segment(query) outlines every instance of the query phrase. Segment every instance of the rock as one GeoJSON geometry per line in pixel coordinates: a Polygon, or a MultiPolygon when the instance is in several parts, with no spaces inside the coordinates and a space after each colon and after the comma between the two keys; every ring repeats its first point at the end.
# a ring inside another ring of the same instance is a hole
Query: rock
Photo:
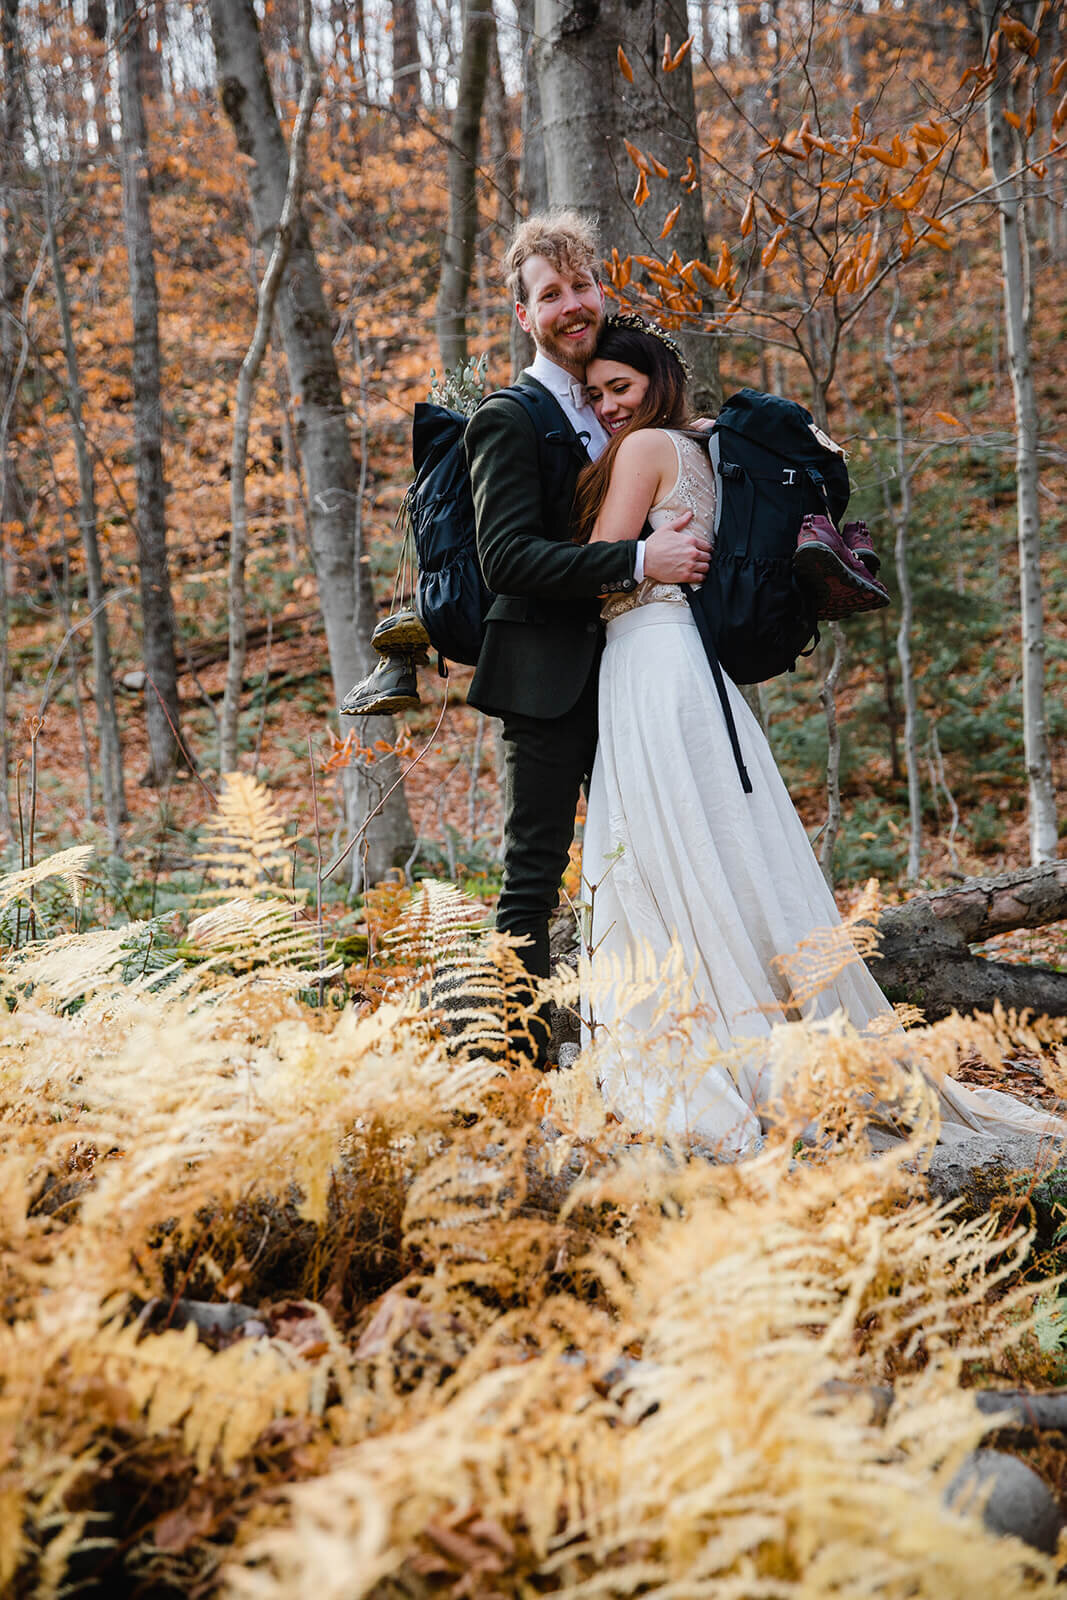
{"type": "Polygon", "coordinates": [[[144,689],[147,682],[147,674],[142,670],[132,670],[121,675],[119,682],[121,688],[131,692],[140,692],[144,689]]]}
{"type": "Polygon", "coordinates": [[[1063,1520],[1058,1506],[1048,1486],[1039,1474],[1013,1455],[990,1449],[979,1449],[969,1454],[945,1491],[945,1505],[962,1512],[974,1511],[984,1495],[989,1495],[981,1512],[983,1524],[991,1532],[1020,1538],[1037,1550],[1050,1554],[1055,1553],[1063,1520]]]}
{"type": "MultiPolygon", "coordinates": [[[[1024,1133],[993,1136],[965,1133],[936,1146],[931,1154],[926,1174],[931,1193],[942,1199],[962,1199],[967,1213],[978,1214],[988,1209],[995,1198],[1011,1192],[1013,1174],[1020,1173],[1041,1175],[1043,1189],[1062,1188],[1067,1172],[1057,1171],[1060,1152],[1046,1139],[1024,1133]]],[[[1029,1197],[1039,1204],[1040,1188],[1029,1197]]]]}

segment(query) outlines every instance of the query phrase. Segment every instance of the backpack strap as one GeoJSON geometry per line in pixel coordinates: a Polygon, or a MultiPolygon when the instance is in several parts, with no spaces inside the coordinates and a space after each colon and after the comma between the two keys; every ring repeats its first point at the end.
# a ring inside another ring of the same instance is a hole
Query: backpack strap
{"type": "Polygon", "coordinates": [[[538,443],[545,497],[559,489],[569,466],[571,457],[577,455],[583,466],[588,460],[587,450],[588,435],[576,432],[552,395],[540,385],[517,383],[495,391],[486,400],[503,396],[518,403],[533,423],[538,443]],[[545,426],[549,420],[563,425],[545,426]]]}
{"type": "Polygon", "coordinates": [[[712,673],[735,763],[744,793],[751,794],[754,790],[745,765],[725,681],[708,620],[702,607],[692,603],[693,587],[683,583],[682,589],[690,603],[690,610],[696,623],[712,673]]]}

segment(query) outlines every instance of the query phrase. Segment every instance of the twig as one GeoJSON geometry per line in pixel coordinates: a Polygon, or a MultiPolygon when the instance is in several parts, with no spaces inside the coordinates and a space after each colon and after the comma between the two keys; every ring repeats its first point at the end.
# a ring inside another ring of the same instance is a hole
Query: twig
{"type": "Polygon", "coordinates": [[[322,974],[325,966],[325,956],[322,908],[322,889],[323,881],[321,836],[316,774],[311,735],[309,731],[307,735],[307,745],[311,778],[316,850],[316,911],[319,963],[318,994],[320,1011],[324,1006],[325,980],[322,974]]]}
{"type": "Polygon", "coordinates": [[[155,694],[174,737],[190,771],[213,804],[217,804],[217,797],[202,778],[170,716],[162,697],[150,673],[145,669],[145,677],[155,694]]]}
{"type": "Polygon", "coordinates": [[[337,855],[323,874],[324,879],[329,878],[333,873],[347,858],[357,843],[364,837],[371,822],[380,814],[391,795],[422,760],[432,747],[443,722],[448,703],[446,687],[439,716],[427,743],[403,770],[390,786],[386,789],[342,851],[337,855]]]}

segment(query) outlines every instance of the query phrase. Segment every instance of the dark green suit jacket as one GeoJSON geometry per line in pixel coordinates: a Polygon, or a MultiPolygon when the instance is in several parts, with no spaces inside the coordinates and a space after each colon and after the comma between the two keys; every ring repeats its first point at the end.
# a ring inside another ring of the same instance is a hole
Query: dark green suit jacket
{"type": "Polygon", "coordinates": [[[468,695],[469,704],[496,716],[512,712],[539,718],[558,718],[573,708],[590,674],[602,640],[598,595],[634,589],[635,541],[574,545],[569,519],[578,472],[588,456],[558,402],[537,380],[525,374],[520,382],[542,394],[550,430],[561,435],[556,448],[568,448],[568,466],[554,495],[545,489],[536,426],[523,406],[504,395],[489,398],[475,413],[466,427],[465,442],[475,505],[478,553],[486,583],[496,596],[488,613],[485,639],[468,695]]]}

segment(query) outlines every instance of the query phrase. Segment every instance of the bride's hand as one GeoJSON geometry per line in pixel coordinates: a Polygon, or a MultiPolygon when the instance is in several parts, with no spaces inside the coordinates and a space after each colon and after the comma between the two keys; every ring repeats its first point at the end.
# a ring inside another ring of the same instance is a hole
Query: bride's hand
{"type": "Polygon", "coordinates": [[[685,531],[693,513],[687,512],[670,522],[657,528],[645,543],[644,576],[659,584],[701,583],[707,574],[710,562],[711,547],[706,538],[699,534],[685,531]]]}

